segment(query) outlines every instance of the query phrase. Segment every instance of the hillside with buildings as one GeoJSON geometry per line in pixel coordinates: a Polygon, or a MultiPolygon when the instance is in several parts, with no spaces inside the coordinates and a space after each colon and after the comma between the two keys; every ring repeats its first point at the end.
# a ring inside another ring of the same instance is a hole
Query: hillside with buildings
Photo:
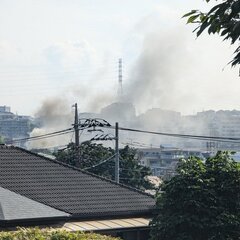
{"type": "MultiPolygon", "coordinates": [[[[194,115],[183,115],[179,112],[155,108],[149,109],[145,112],[137,115],[134,105],[131,103],[122,101],[113,103],[101,109],[99,113],[79,112],[79,118],[101,118],[106,120],[112,125],[119,121],[119,127],[124,127],[136,129],[153,131],[165,133],[176,134],[204,136],[214,137],[237,138],[240,136],[240,111],[236,110],[231,111],[227,110],[214,111],[212,110],[199,112],[194,115]]],[[[41,129],[53,129],[54,125],[57,131],[59,127],[66,128],[70,127],[72,116],[63,113],[59,113],[55,116],[51,116],[51,126],[49,127],[49,121],[46,121],[45,116],[35,119],[32,117],[12,113],[10,107],[6,106],[0,106],[0,134],[8,143],[16,139],[29,137],[34,127],[34,122],[40,122],[41,129]],[[59,125],[59,120],[62,123],[59,125]]],[[[157,147],[168,144],[176,148],[200,150],[202,151],[215,152],[218,150],[229,150],[240,151],[240,143],[228,141],[217,141],[195,140],[187,138],[181,138],[165,136],[158,136],[128,132],[121,132],[121,141],[123,145],[128,144],[137,147],[157,147]]],[[[23,147],[25,143],[21,143],[23,147]]],[[[75,121],[72,118],[72,123],[75,121]]],[[[46,141],[46,147],[48,147],[46,141]]]]}

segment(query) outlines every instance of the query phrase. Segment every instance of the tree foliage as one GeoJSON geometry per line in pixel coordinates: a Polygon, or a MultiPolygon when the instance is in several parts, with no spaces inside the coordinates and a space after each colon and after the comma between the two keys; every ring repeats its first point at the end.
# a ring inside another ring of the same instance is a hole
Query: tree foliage
{"type": "MultiPolygon", "coordinates": [[[[101,176],[114,180],[115,174],[115,160],[114,155],[115,153],[113,149],[109,147],[105,147],[102,145],[89,142],[85,142],[80,145],[77,149],[74,144],[70,144],[68,148],[63,151],[59,151],[54,154],[59,161],[63,162],[82,169],[101,176]]],[[[120,150],[120,162],[119,160],[120,172],[119,174],[120,178],[120,182],[127,185],[144,190],[145,189],[152,189],[153,187],[151,183],[145,177],[151,175],[151,170],[147,167],[139,165],[137,159],[135,159],[136,150],[127,146],[120,150]]]]}
{"type": "MultiPolygon", "coordinates": [[[[187,23],[194,23],[198,25],[195,30],[198,36],[202,34],[206,29],[209,34],[218,34],[223,37],[224,40],[230,40],[231,44],[238,43],[240,39],[240,0],[224,0],[218,2],[222,2],[211,8],[209,12],[204,13],[199,10],[193,10],[182,17],[188,17],[187,23]]],[[[240,64],[240,46],[237,47],[234,53],[234,56],[231,62],[232,67],[240,64]]],[[[206,2],[210,2],[212,0],[205,0],[206,2]]]]}
{"type": "Polygon", "coordinates": [[[200,159],[193,157],[181,161],[177,169],[178,174],[165,184],[157,198],[158,214],[151,223],[152,229],[152,240],[235,240],[240,239],[240,168],[239,164],[232,160],[228,152],[219,152],[215,157],[208,159],[204,164],[200,159]]]}
{"type": "Polygon", "coordinates": [[[3,240],[121,240],[118,238],[114,238],[107,236],[91,233],[77,232],[73,233],[65,231],[54,231],[53,229],[49,229],[41,230],[38,228],[20,228],[16,231],[8,232],[0,232],[0,239],[3,240]]]}

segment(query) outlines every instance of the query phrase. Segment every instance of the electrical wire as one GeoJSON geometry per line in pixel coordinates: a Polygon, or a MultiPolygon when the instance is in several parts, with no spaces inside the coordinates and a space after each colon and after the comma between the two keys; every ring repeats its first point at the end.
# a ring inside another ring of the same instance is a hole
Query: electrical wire
{"type": "Polygon", "coordinates": [[[156,145],[148,143],[148,144],[146,143],[135,141],[134,142],[132,138],[127,138],[129,142],[121,142],[121,144],[125,145],[140,146],[144,147],[148,147],[155,148],[153,147],[159,148],[159,145],[156,145]]]}
{"type": "MultiPolygon", "coordinates": [[[[216,137],[200,135],[181,134],[168,133],[151,131],[136,129],[129,128],[119,127],[119,130],[126,131],[141,133],[151,134],[155,135],[159,135],[172,137],[185,138],[197,140],[210,140],[218,142],[227,142],[236,143],[240,143],[240,138],[224,137],[216,137]]],[[[115,126],[109,126],[111,127],[105,126],[103,127],[108,128],[115,129],[115,126]]]]}
{"type": "MultiPolygon", "coordinates": [[[[134,132],[151,134],[158,135],[173,137],[186,138],[197,140],[210,140],[218,142],[225,142],[236,143],[240,143],[240,138],[224,137],[215,137],[199,135],[180,134],[168,133],[161,132],[149,131],[137,129],[127,128],[119,127],[119,130],[126,131],[134,132]]],[[[37,140],[52,137],[58,136],[63,134],[67,134],[73,132],[74,132],[73,128],[70,128],[66,129],[36,136],[19,139],[15,139],[10,142],[15,142],[28,141],[37,140]]],[[[100,127],[111,128],[116,128],[113,126],[102,126],[100,127]]],[[[79,129],[81,130],[86,129],[88,126],[80,128],[79,129]]]]}
{"type": "MultiPolygon", "coordinates": [[[[63,148],[68,146],[68,144],[63,145],[53,146],[40,148],[40,150],[45,150],[57,148],[60,149],[58,148],[63,148]]],[[[34,148],[33,147],[33,149],[34,149],[34,148]]]]}
{"type": "Polygon", "coordinates": [[[29,141],[33,140],[37,140],[46,138],[53,137],[64,134],[66,134],[70,133],[74,131],[72,128],[68,128],[68,129],[61,130],[49,133],[36,136],[24,138],[19,139],[15,139],[11,141],[11,143],[14,142],[29,141]]]}
{"type": "Polygon", "coordinates": [[[77,71],[83,71],[87,70],[92,71],[90,70],[95,69],[97,70],[106,68],[106,66],[110,66],[112,67],[110,69],[116,68],[117,71],[117,69],[116,62],[114,61],[109,62],[107,65],[106,64],[99,61],[100,62],[95,62],[94,66],[87,67],[85,66],[79,65],[73,64],[75,65],[68,65],[67,68],[65,67],[59,71],[59,68],[56,72],[56,68],[51,68],[51,65],[29,65],[31,66],[21,65],[13,67],[5,68],[0,70],[0,74],[9,74],[30,73],[34,73],[44,71],[56,73],[57,71],[57,73],[77,71]],[[6,70],[7,68],[7,72],[6,70]]]}
{"type": "Polygon", "coordinates": [[[117,155],[114,155],[116,154],[113,155],[107,159],[102,161],[102,162],[99,163],[90,167],[82,169],[84,170],[88,170],[96,167],[99,166],[104,163],[110,160],[117,155]]]}
{"type": "MultiPolygon", "coordinates": [[[[11,140],[11,143],[15,142],[28,141],[43,139],[51,137],[53,137],[65,134],[71,133],[75,131],[72,126],[72,128],[70,128],[66,129],[53,132],[49,133],[36,136],[24,138],[11,140]]],[[[80,127],[79,130],[83,130],[89,127],[87,126],[82,126],[84,127],[80,127]]]]}

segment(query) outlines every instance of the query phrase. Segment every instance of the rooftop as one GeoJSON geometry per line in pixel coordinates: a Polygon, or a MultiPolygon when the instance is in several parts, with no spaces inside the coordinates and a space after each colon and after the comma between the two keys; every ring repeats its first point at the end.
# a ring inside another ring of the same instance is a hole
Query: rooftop
{"type": "Polygon", "coordinates": [[[84,219],[93,217],[95,218],[110,217],[115,216],[119,217],[131,215],[140,216],[144,214],[151,214],[155,206],[155,200],[150,196],[140,191],[91,174],[54,160],[41,156],[20,148],[11,146],[0,145],[0,186],[10,191],[43,204],[71,215],[71,217],[84,219]]]}
{"type": "Polygon", "coordinates": [[[70,215],[66,213],[55,209],[27,198],[25,197],[10,191],[1,187],[0,188],[0,221],[5,220],[10,220],[31,219],[36,218],[41,219],[39,218],[60,217],[66,217],[70,215]]]}

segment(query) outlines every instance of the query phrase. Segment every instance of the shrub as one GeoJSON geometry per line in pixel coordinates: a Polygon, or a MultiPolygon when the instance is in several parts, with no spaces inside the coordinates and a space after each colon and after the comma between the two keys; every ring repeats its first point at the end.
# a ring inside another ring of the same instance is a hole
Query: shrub
{"type": "Polygon", "coordinates": [[[94,233],[74,232],[69,232],[62,230],[47,229],[41,230],[38,228],[18,228],[18,230],[17,231],[5,232],[0,232],[0,240],[120,240],[119,238],[115,238],[103,235],[96,234],[94,233]]]}

